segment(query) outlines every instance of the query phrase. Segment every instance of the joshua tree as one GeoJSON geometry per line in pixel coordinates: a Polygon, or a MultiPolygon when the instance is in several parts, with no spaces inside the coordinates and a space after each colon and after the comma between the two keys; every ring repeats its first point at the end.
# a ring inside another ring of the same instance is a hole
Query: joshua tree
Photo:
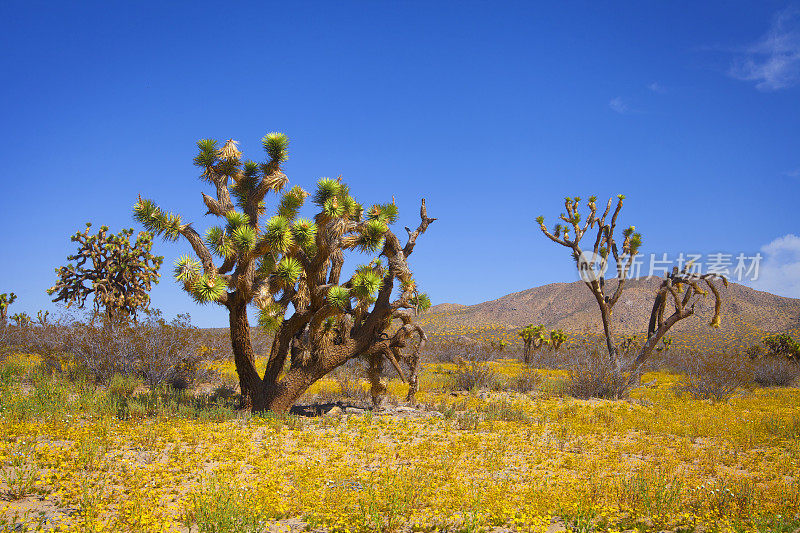
{"type": "Polygon", "coordinates": [[[567,335],[560,329],[556,330],[552,330],[550,333],[550,346],[552,350],[558,350],[561,346],[567,339],[567,335]]]}
{"type": "Polygon", "coordinates": [[[129,317],[135,318],[138,311],[147,310],[150,302],[149,291],[153,282],[158,284],[158,270],[163,262],[163,257],[151,255],[152,234],[140,231],[134,244],[129,241],[134,229],[124,229],[117,235],[108,233],[108,226],[102,226],[96,235],[88,234],[92,223],[87,223],[85,232],[76,232],[70,239],[79,244],[77,254],[68,256],[68,260],[76,263],[54,269],[59,280],[46,292],[50,295],[58,293],[53,302],[64,301],[68,307],[74,304],[83,309],[87,297],[93,293],[95,317],[103,307],[106,319],[129,317]]]}
{"type": "Polygon", "coordinates": [[[525,363],[529,365],[532,361],[532,352],[551,342],[550,338],[544,333],[544,325],[533,326],[535,325],[530,324],[519,332],[519,336],[523,339],[524,345],[524,350],[523,354],[525,363]]]}
{"type": "Polygon", "coordinates": [[[7,321],[8,306],[12,304],[16,299],[17,297],[13,292],[9,294],[5,293],[0,294],[0,325],[5,325],[7,321]]]}
{"type": "Polygon", "coordinates": [[[261,140],[268,157],[265,163],[243,162],[235,141],[229,139],[220,150],[213,139],[197,141],[199,151],[194,161],[202,170],[201,179],[214,187],[216,196],[202,195],[208,213],[222,219],[222,225],[210,228],[202,238],[190,224],[141,197],[134,207],[134,215],[148,230],[172,240],[185,237],[200,261],[185,256],[176,263],[175,276],[197,303],[215,303],[228,309],[231,344],[241,389],[254,411],[286,412],[310,385],[348,360],[361,357],[368,362],[374,402],[379,403],[386,390],[379,377],[386,358],[405,380],[400,363],[405,362],[411,368],[409,396],[412,400],[417,384],[417,355],[427,339],[422,329],[414,323],[412,298],[418,290],[407,261],[419,237],[435,219],[428,217],[424,199],[421,206],[419,227],[409,232],[405,246],[389,228],[399,214],[394,201],[364,210],[340,179],[320,178],[311,199],[317,211],[314,221],[296,217],[309,194],[297,185],[286,191],[288,180],[281,167],[288,157],[288,138],[282,133],[270,133],[261,140]],[[252,303],[260,310],[259,325],[275,333],[264,375],[257,374],[246,307],[252,303]],[[358,267],[349,279],[341,280],[345,252],[352,250],[378,254],[368,263],[358,267]],[[264,200],[269,191],[279,196],[277,213],[263,224],[260,219],[266,210],[264,200]],[[420,344],[408,353],[402,352],[416,336],[420,344]],[[220,266],[214,264],[213,254],[222,258],[220,266]],[[392,301],[395,286],[399,286],[399,295],[392,301]]]}
{"type": "Polygon", "coordinates": [[[648,328],[647,339],[638,350],[635,357],[623,368],[614,339],[611,317],[613,308],[621,296],[632,264],[632,260],[641,245],[641,236],[632,225],[622,231],[623,241],[620,251],[616,241],[617,219],[623,205],[624,195],[619,195],[612,213],[613,198],[609,200],[601,215],[598,211],[595,197],[590,197],[587,205],[589,213],[584,221],[578,211],[580,197],[564,199],[566,214],[562,213],[559,219],[565,224],[557,223],[552,232],[546,227],[542,215],[537,218],[541,231],[551,240],[570,249],[581,273],[581,277],[596,299],[600,311],[608,352],[608,360],[614,382],[619,384],[620,393],[638,380],[641,367],[663,336],[675,323],[694,314],[694,308],[698,298],[706,296],[709,292],[699,286],[702,281],[715,297],[715,309],[710,325],[718,328],[720,324],[721,297],[712,280],[719,277],[727,287],[727,279],[716,274],[699,274],[690,271],[690,264],[679,270],[676,266],[660,284],[655,296],[648,328]],[[617,275],[615,288],[607,293],[604,274],[611,256],[616,266],[617,275]],[[590,234],[590,249],[587,255],[579,245],[586,233],[590,234]],[[629,373],[628,379],[623,381],[622,373],[629,373]],[[666,313],[671,301],[671,314],[666,313]],[[596,266],[600,266],[599,272],[594,270],[596,266]]]}

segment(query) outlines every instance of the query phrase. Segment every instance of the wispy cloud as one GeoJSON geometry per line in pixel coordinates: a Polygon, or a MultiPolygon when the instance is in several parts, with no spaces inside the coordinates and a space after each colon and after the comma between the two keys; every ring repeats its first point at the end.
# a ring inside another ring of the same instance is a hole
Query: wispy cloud
{"type": "Polygon", "coordinates": [[[666,88],[657,82],[653,82],[649,84],[648,84],[647,88],[652,92],[662,94],[666,92],[666,88]]]}
{"type": "Polygon", "coordinates": [[[626,103],[621,97],[616,97],[610,100],[608,104],[611,109],[616,112],[622,114],[626,114],[631,112],[630,107],[626,103]]]}
{"type": "Polygon", "coordinates": [[[790,87],[800,82],[800,9],[793,7],[780,12],[775,16],[767,33],[756,42],[745,48],[743,53],[734,60],[729,70],[729,74],[736,79],[755,82],[757,90],[772,91],[790,87]]]}
{"type": "Polygon", "coordinates": [[[751,283],[755,288],[788,297],[800,298],[800,237],[793,234],[789,234],[780,237],[765,245],[761,249],[764,258],[760,266],[758,279],[751,283]]]}

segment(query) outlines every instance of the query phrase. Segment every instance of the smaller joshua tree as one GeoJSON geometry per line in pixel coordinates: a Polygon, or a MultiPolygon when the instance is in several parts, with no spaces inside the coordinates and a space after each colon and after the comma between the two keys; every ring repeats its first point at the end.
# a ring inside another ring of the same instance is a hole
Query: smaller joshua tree
{"type": "Polygon", "coordinates": [[[17,296],[12,292],[9,294],[4,293],[0,294],[0,325],[5,325],[7,321],[8,306],[12,304],[16,300],[17,296]]]}
{"type": "Polygon", "coordinates": [[[641,236],[632,225],[622,231],[623,240],[620,248],[617,242],[617,220],[623,205],[624,195],[619,195],[615,207],[612,198],[608,202],[602,214],[597,210],[596,197],[590,197],[588,203],[588,215],[584,220],[579,212],[580,197],[565,199],[566,214],[562,213],[559,217],[563,224],[557,223],[551,232],[544,223],[544,217],[540,216],[536,219],[543,234],[551,240],[570,249],[583,279],[597,301],[601,316],[608,352],[608,361],[617,394],[621,393],[639,379],[642,366],[667,331],[679,321],[693,315],[698,297],[705,297],[711,290],[715,299],[714,313],[710,326],[718,328],[720,324],[721,298],[718,290],[712,281],[720,277],[727,288],[727,278],[716,274],[701,274],[690,271],[691,264],[686,264],[681,271],[676,266],[661,283],[655,295],[648,328],[647,339],[637,351],[635,357],[623,367],[614,338],[611,316],[614,306],[620,298],[630,271],[633,259],[642,243],[641,236]],[[611,257],[617,269],[616,287],[607,291],[604,275],[611,257]],[[590,252],[586,254],[579,243],[590,233],[590,252]],[[708,286],[708,291],[700,287],[701,282],[708,286]],[[622,378],[623,373],[630,374],[626,380],[622,378]]]}
{"type": "Polygon", "coordinates": [[[150,302],[149,291],[153,282],[158,284],[158,270],[163,262],[163,257],[151,255],[152,234],[140,231],[134,244],[129,241],[134,229],[124,229],[117,235],[108,232],[108,226],[102,226],[96,235],[90,235],[91,223],[87,223],[85,232],[76,232],[70,239],[78,244],[77,254],[68,256],[68,261],[76,262],[55,269],[58,279],[55,285],[47,291],[49,295],[57,294],[54,302],[64,301],[69,308],[73,304],[82,309],[88,296],[94,294],[94,311],[95,317],[104,308],[106,319],[130,317],[135,319],[138,311],[147,310],[150,302]]]}
{"type": "Polygon", "coordinates": [[[567,335],[560,329],[556,330],[552,330],[550,333],[550,346],[552,350],[558,350],[561,346],[567,339],[567,335]]]}
{"type": "Polygon", "coordinates": [[[523,339],[524,346],[524,350],[523,354],[525,363],[529,365],[532,361],[532,352],[541,348],[544,344],[548,344],[550,340],[544,331],[544,325],[533,326],[533,324],[529,324],[519,332],[519,336],[523,339]]]}

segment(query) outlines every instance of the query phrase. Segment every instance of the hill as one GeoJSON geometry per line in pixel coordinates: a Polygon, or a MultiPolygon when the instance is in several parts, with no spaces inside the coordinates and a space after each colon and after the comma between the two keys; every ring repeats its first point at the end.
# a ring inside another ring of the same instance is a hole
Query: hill
{"type": "MultiPolygon", "coordinates": [[[[468,306],[446,303],[434,306],[418,320],[426,330],[436,334],[490,330],[515,330],[530,323],[543,324],[548,328],[560,328],[568,332],[582,332],[588,327],[593,332],[602,331],[596,301],[582,281],[570,283],[554,283],[510,294],[494,300],[468,306]]],[[[788,298],[753,289],[740,284],[730,283],[728,288],[721,287],[723,299],[722,334],[751,332],[755,330],[770,332],[791,330],[800,327],[800,299],[788,298]]],[[[660,280],[641,278],[628,281],[619,302],[615,306],[613,317],[616,331],[622,335],[646,331],[655,292],[660,280]]],[[[696,315],[680,322],[673,328],[673,332],[692,332],[709,331],[708,325],[713,309],[713,297],[709,295],[696,305],[696,315]]],[[[612,279],[607,285],[614,287],[616,282],[612,279]]]]}

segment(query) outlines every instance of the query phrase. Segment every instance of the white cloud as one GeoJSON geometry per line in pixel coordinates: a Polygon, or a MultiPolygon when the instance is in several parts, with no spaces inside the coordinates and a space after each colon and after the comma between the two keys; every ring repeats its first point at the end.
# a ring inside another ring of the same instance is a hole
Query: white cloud
{"type": "Polygon", "coordinates": [[[621,97],[615,97],[608,104],[611,109],[616,112],[622,114],[626,114],[630,112],[630,108],[624,101],[621,97]]]}
{"type": "Polygon", "coordinates": [[[760,266],[758,279],[752,282],[754,288],[789,297],[800,298],[800,237],[793,234],[786,234],[761,247],[763,258],[760,266]]]}
{"type": "Polygon", "coordinates": [[[784,10],[776,15],[767,33],[755,43],[745,48],[743,53],[732,63],[729,73],[732,77],[742,80],[756,82],[756,88],[765,91],[777,90],[793,86],[800,80],[800,10],[795,8],[784,10]]]}
{"type": "Polygon", "coordinates": [[[657,93],[662,94],[666,92],[666,89],[661,85],[657,82],[652,82],[647,86],[650,91],[657,93]]]}

